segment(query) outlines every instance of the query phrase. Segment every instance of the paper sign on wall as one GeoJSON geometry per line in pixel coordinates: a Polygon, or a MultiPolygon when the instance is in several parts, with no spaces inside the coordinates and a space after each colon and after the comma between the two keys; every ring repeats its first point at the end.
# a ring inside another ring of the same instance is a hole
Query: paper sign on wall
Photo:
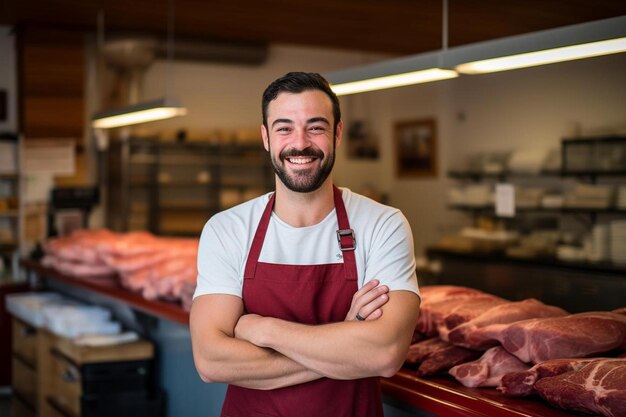
{"type": "Polygon", "coordinates": [[[495,211],[497,216],[504,217],[515,217],[515,190],[513,184],[503,183],[500,184],[496,184],[495,191],[495,211]]]}

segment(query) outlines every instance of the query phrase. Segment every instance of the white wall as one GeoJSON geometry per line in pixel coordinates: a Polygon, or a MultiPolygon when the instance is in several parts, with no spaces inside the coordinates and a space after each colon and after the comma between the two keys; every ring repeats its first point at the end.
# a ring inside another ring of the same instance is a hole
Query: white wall
{"type": "MultiPolygon", "coordinates": [[[[615,55],[500,73],[472,76],[462,76],[457,79],[341,98],[345,125],[356,118],[368,120],[380,143],[380,158],[376,161],[348,159],[344,146],[339,149],[335,173],[336,183],[358,191],[368,183],[389,194],[390,204],[402,209],[412,225],[417,253],[467,219],[464,215],[446,210],[447,187],[452,183],[444,176],[447,170],[464,161],[467,156],[479,151],[503,150],[508,151],[518,148],[557,147],[563,135],[578,125],[582,134],[626,131],[626,54],[615,55]],[[440,156],[438,177],[430,179],[398,179],[395,174],[393,128],[395,122],[432,117],[437,119],[440,156]]],[[[260,109],[261,93],[270,81],[289,71],[298,70],[322,72],[364,63],[375,57],[364,54],[282,46],[273,46],[270,51],[270,59],[262,67],[248,67],[191,63],[175,63],[174,90],[190,110],[189,116],[151,125],[154,130],[183,128],[203,130],[251,128],[257,129],[261,122],[260,109]]],[[[163,96],[165,65],[160,62],[155,64],[147,74],[145,85],[146,99],[163,96]]]]}
{"type": "MultiPolygon", "coordinates": [[[[251,66],[174,61],[171,78],[173,92],[189,110],[188,115],[167,121],[146,125],[146,127],[157,131],[161,129],[173,130],[183,128],[193,131],[232,130],[247,128],[253,129],[260,134],[261,116],[261,94],[270,82],[290,71],[324,72],[347,67],[365,64],[381,57],[377,55],[347,51],[277,45],[270,47],[267,61],[263,65],[251,66]]],[[[157,99],[164,96],[167,61],[156,61],[146,74],[143,87],[143,100],[157,99]]]]}
{"type": "Polygon", "coordinates": [[[0,90],[7,91],[8,108],[7,109],[7,121],[0,121],[0,132],[4,132],[17,133],[17,102],[16,98],[17,90],[16,65],[16,54],[15,37],[11,32],[11,27],[0,25],[0,90]]]}

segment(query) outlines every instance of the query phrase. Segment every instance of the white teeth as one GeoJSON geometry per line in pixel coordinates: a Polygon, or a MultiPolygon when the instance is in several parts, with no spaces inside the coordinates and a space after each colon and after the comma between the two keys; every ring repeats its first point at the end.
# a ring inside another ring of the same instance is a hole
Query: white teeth
{"type": "Polygon", "coordinates": [[[297,164],[304,164],[309,163],[313,161],[313,158],[298,157],[296,158],[291,158],[287,159],[292,163],[297,164]]]}

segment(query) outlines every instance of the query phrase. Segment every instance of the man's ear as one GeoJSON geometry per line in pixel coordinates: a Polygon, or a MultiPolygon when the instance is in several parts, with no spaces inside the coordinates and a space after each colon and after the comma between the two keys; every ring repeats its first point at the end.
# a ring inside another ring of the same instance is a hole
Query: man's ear
{"type": "Polygon", "coordinates": [[[337,125],[337,126],[335,134],[335,146],[337,149],[341,143],[342,139],[343,127],[343,123],[341,119],[337,125]]]}
{"type": "Polygon", "coordinates": [[[262,123],[261,128],[261,132],[263,140],[263,143],[265,150],[269,152],[269,136],[266,127],[262,123]]]}

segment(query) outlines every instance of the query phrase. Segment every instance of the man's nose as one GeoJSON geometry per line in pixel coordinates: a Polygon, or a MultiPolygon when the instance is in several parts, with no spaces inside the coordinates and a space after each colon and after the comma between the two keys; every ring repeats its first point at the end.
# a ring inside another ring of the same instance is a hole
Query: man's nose
{"type": "Polygon", "coordinates": [[[294,131],[293,142],[293,146],[297,148],[298,149],[304,149],[308,147],[310,145],[306,130],[307,129],[297,129],[294,131]]]}

